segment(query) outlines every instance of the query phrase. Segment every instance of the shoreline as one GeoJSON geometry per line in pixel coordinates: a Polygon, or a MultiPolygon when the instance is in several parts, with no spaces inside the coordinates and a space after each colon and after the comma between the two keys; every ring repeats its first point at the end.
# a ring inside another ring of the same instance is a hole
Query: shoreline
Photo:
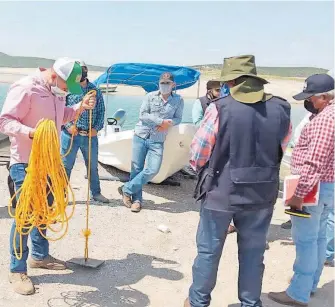
{"type": "MultiPolygon", "coordinates": [[[[278,78],[272,77],[274,78],[268,77],[269,84],[265,84],[265,91],[274,95],[282,97],[292,104],[301,104],[293,99],[292,96],[298,93],[302,90],[304,82],[303,80],[278,78]]],[[[37,70],[33,68],[20,68],[0,67],[0,83],[7,84],[13,83],[23,77],[33,73],[37,70]]],[[[183,98],[192,99],[197,99],[198,93],[198,85],[199,87],[199,95],[202,96],[206,93],[206,83],[210,78],[204,74],[200,79],[200,82],[186,89],[180,90],[178,92],[183,98]]],[[[117,85],[117,90],[115,94],[123,96],[144,96],[145,92],[142,88],[129,86],[117,85]]],[[[94,80],[100,76],[103,72],[93,71],[89,71],[88,76],[89,80],[94,80]]]]}

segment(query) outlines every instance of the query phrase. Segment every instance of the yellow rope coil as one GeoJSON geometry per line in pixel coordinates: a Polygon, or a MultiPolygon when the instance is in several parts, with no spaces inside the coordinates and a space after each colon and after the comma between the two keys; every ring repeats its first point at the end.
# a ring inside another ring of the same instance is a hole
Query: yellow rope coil
{"type": "MultiPolygon", "coordinates": [[[[13,237],[13,243],[15,255],[17,259],[22,259],[22,235],[28,235],[35,226],[42,236],[51,241],[61,240],[67,233],[69,220],[73,216],[75,207],[75,197],[65,170],[60,152],[60,144],[57,129],[54,121],[47,119],[41,122],[36,129],[32,144],[32,148],[27,169],[26,170],[27,174],[21,187],[10,200],[8,208],[9,215],[15,219],[16,223],[15,233],[13,237]],[[61,233],[56,237],[46,237],[43,231],[48,229],[55,233],[61,233]],[[16,238],[18,234],[20,237],[20,249],[19,254],[16,248],[16,238]],[[19,195],[15,211],[12,210],[12,200],[19,195]],[[66,210],[70,199],[72,199],[73,205],[69,214],[66,210]],[[52,204],[48,204],[48,197],[52,196],[53,200],[52,204]],[[53,227],[55,223],[60,223],[60,227],[53,227]]],[[[82,231],[86,239],[85,246],[85,260],[88,256],[88,237],[92,233],[88,227],[90,198],[89,194],[90,180],[90,174],[92,110],[89,113],[90,122],[89,129],[89,152],[87,205],[86,228],[82,231]]],[[[72,148],[74,134],[72,136],[70,146],[65,156],[69,154],[72,148]]],[[[78,122],[79,115],[75,121],[74,126],[78,122]]]]}

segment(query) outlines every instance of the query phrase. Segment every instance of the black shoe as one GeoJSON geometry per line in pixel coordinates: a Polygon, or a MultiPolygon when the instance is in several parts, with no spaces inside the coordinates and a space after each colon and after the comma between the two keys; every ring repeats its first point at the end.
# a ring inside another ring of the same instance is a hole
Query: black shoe
{"type": "Polygon", "coordinates": [[[281,223],[281,228],[284,229],[288,230],[292,228],[292,224],[291,220],[290,220],[286,222],[282,224],[281,223]]]}

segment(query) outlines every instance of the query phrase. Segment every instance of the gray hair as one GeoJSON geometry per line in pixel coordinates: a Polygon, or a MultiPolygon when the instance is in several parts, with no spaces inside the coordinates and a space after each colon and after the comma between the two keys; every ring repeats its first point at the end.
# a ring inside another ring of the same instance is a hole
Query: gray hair
{"type": "Polygon", "coordinates": [[[314,96],[318,97],[324,95],[328,97],[328,98],[332,100],[333,98],[334,100],[334,94],[335,94],[334,90],[329,91],[324,93],[315,94],[314,96]]]}

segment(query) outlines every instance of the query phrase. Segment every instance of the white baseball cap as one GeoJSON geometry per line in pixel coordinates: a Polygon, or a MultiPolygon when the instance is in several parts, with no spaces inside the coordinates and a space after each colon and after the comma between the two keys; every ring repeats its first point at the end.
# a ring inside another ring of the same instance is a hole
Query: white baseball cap
{"type": "Polygon", "coordinates": [[[80,85],[80,81],[82,76],[82,70],[81,66],[78,61],[75,60],[70,58],[64,57],[65,58],[60,58],[56,60],[53,66],[53,68],[56,74],[66,82],[68,89],[69,92],[73,94],[81,94],[82,90],[80,85]]]}

